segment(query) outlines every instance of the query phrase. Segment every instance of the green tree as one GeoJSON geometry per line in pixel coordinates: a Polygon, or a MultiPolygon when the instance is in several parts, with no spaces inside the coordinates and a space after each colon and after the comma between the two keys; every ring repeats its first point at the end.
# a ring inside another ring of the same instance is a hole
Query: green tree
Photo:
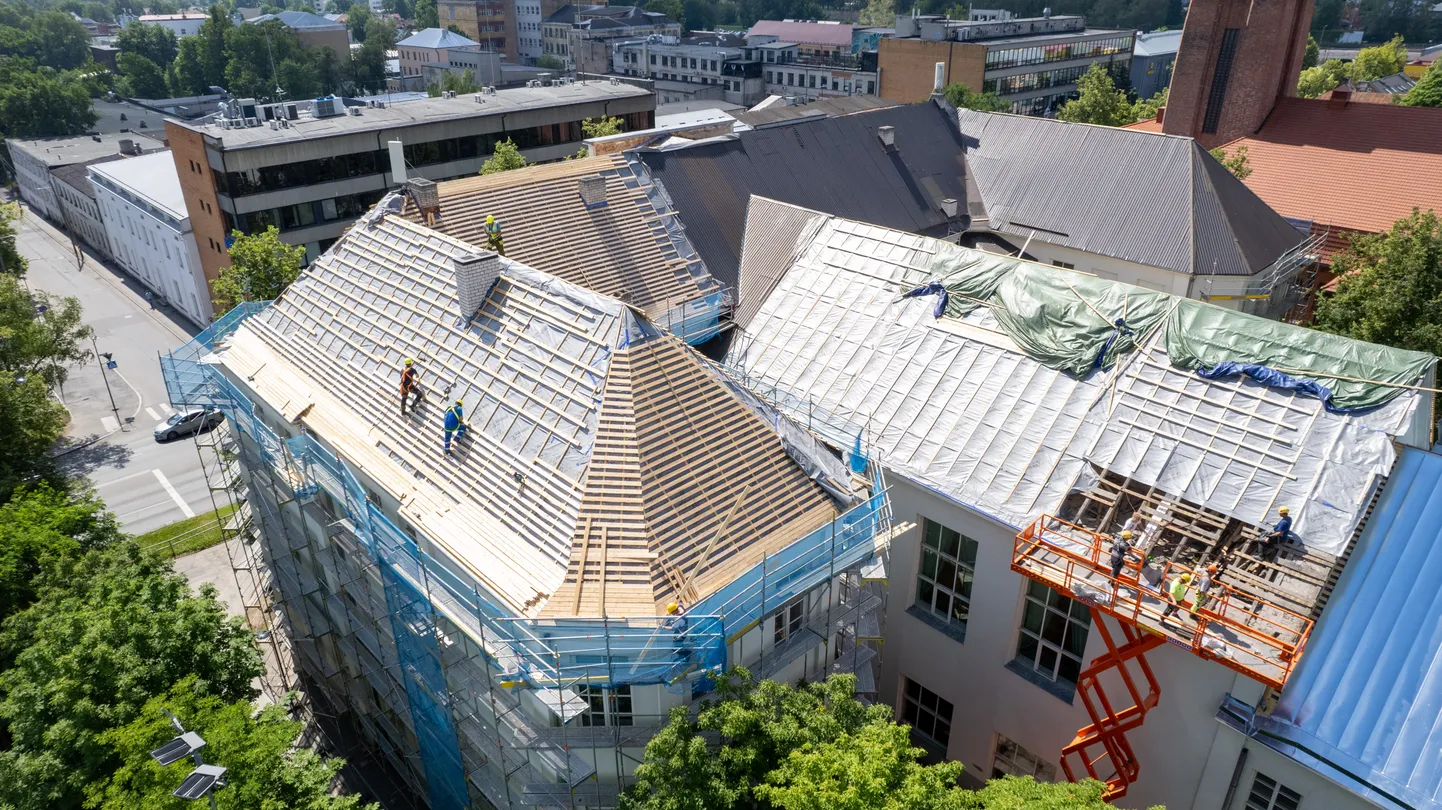
{"type": "Polygon", "coordinates": [[[380,19],[372,18],[367,22],[365,37],[367,42],[374,42],[387,50],[394,49],[397,39],[397,29],[395,23],[387,19],[380,19]]]}
{"type": "Polygon", "coordinates": [[[836,738],[806,744],[791,752],[753,791],[759,799],[781,810],[960,810],[964,793],[955,787],[963,769],[962,763],[946,762],[930,767],[917,763],[924,751],[911,745],[909,728],[893,723],[888,721],[867,723],[854,733],[841,732],[836,738]]]}
{"type": "Polygon", "coordinates": [[[1360,49],[1350,66],[1349,77],[1354,81],[1371,81],[1400,72],[1407,62],[1407,51],[1400,33],[1385,44],[1360,49]]]}
{"type": "Polygon", "coordinates": [[[1078,82],[1079,97],[1065,103],[1059,110],[1058,117],[1063,121],[1111,126],[1121,126],[1133,122],[1132,107],[1124,91],[1117,89],[1112,77],[1106,68],[1099,63],[1093,63],[1078,82]]]}
{"type": "Polygon", "coordinates": [[[1169,93],[1169,88],[1165,88],[1149,99],[1139,99],[1132,105],[1131,116],[1134,121],[1154,120],[1159,110],[1168,103],[1169,93]]]}
{"type": "Polygon", "coordinates": [[[351,79],[357,87],[372,91],[383,89],[386,84],[385,70],[386,60],[386,48],[383,42],[367,42],[353,54],[350,70],[351,79]]]}
{"type": "Polygon", "coordinates": [[[552,70],[560,70],[564,68],[565,64],[559,57],[551,54],[544,54],[537,58],[536,66],[542,68],[552,70]]]}
{"type": "MultiPolygon", "coordinates": [[[[624,131],[624,122],[621,118],[604,116],[599,118],[587,118],[582,121],[583,138],[587,139],[607,137],[619,134],[624,131]]],[[[590,150],[583,144],[575,155],[567,156],[566,160],[582,159],[590,156],[590,150]]]]}
{"type": "Polygon", "coordinates": [[[439,28],[439,19],[435,0],[418,0],[414,7],[414,22],[419,29],[439,28]]]}
{"type": "Polygon", "coordinates": [[[305,258],[305,247],[288,245],[280,240],[278,228],[270,225],[263,233],[247,235],[237,231],[232,232],[233,243],[229,251],[232,265],[222,270],[213,286],[216,305],[226,311],[240,302],[269,300],[277,297],[298,277],[305,258]]]}
{"type": "Polygon", "coordinates": [[[1346,4],[1346,0],[1317,0],[1311,24],[1311,32],[1325,39],[1327,31],[1331,30],[1333,40],[1340,32],[1341,16],[1346,4]]]}
{"type": "MultiPolygon", "coordinates": [[[[67,419],[65,409],[52,398],[47,387],[40,378],[23,378],[10,371],[0,370],[0,436],[5,437],[0,443],[0,502],[9,499],[16,488],[38,482],[48,481],[58,486],[63,483],[57,473],[51,454],[51,449],[64,430],[67,419]]],[[[4,781],[0,771],[0,784],[4,781]]]]}
{"type": "Polygon", "coordinates": [[[226,33],[226,50],[228,61],[225,69],[226,87],[234,96],[275,99],[277,85],[290,99],[312,95],[317,82],[312,57],[293,32],[277,20],[269,20],[262,23],[234,26],[226,33]],[[306,92],[291,91],[287,83],[295,84],[306,92]]]}
{"type": "Polygon", "coordinates": [[[32,33],[36,43],[35,58],[42,65],[61,70],[78,68],[90,62],[89,34],[85,27],[68,14],[56,11],[47,11],[37,15],[33,24],[32,33]]]}
{"type": "Polygon", "coordinates": [[[219,795],[228,810],[266,810],[284,808],[303,810],[362,810],[359,796],[330,796],[333,781],[345,761],[337,758],[324,758],[307,749],[291,750],[304,725],[289,718],[287,705],[273,704],[256,713],[249,701],[227,702],[215,696],[198,694],[193,677],[178,682],[167,694],[152,698],[130,724],[104,733],[101,738],[122,763],[110,778],[91,787],[89,806],[101,810],[192,810],[194,805],[171,795],[194,765],[188,759],[162,768],[148,753],[176,735],[166,711],[173,713],[188,730],[198,733],[206,742],[205,761],[226,766],[226,786],[219,795]]]}
{"type": "Polygon", "coordinates": [[[210,83],[206,74],[204,42],[199,36],[183,37],[179,42],[177,56],[166,72],[166,79],[171,95],[175,97],[203,94],[210,83]]]}
{"type": "Polygon", "coordinates": [[[64,76],[49,68],[26,71],[11,64],[0,68],[0,135],[11,138],[35,138],[80,135],[97,121],[86,84],[64,76]]]}
{"type": "Polygon", "coordinates": [[[12,663],[0,676],[0,719],[9,725],[10,748],[0,753],[0,802],[18,810],[79,808],[88,785],[113,773],[121,761],[100,735],[134,721],[147,701],[187,676],[194,676],[193,691],[230,702],[252,698],[251,681],[263,671],[252,633],[235,617],[228,617],[212,585],[204,585],[197,596],[171,567],[128,542],[91,552],[70,563],[55,565],[43,574],[36,602],[7,620],[0,635],[0,660],[12,663]]]}
{"type": "Polygon", "coordinates": [[[72,562],[88,550],[110,546],[124,538],[113,515],[106,511],[105,505],[91,494],[83,493],[72,496],[43,482],[34,487],[16,491],[0,509],[0,622],[29,606],[38,597],[37,588],[47,568],[72,562]]]}
{"type": "Polygon", "coordinates": [[[348,80],[347,62],[340,60],[334,51],[327,47],[310,48],[313,59],[314,75],[320,86],[320,94],[330,94],[342,92],[348,80]]]}
{"type": "Polygon", "coordinates": [[[66,378],[65,365],[91,357],[86,341],[94,334],[82,321],[81,306],[76,298],[55,296],[41,291],[32,292],[24,288],[17,276],[0,275],[0,369],[20,377],[35,378],[50,386],[62,385],[66,378]]]}
{"type": "Polygon", "coordinates": [[[447,23],[446,30],[459,36],[466,36],[465,32],[460,29],[455,23],[447,23]]]}
{"type": "Polygon", "coordinates": [[[357,42],[364,43],[366,38],[366,26],[374,18],[366,4],[355,4],[346,12],[347,18],[347,25],[349,26],[352,39],[357,42]]]}
{"type": "Polygon", "coordinates": [[[28,260],[19,252],[17,244],[18,224],[24,215],[24,210],[19,203],[0,203],[0,264],[5,268],[0,274],[17,277],[24,275],[28,269],[28,260]]]}
{"type": "Polygon", "coordinates": [[[527,161],[520,153],[518,148],[511,139],[507,138],[506,140],[497,144],[492,155],[484,163],[478,174],[485,175],[521,168],[527,165],[527,161]]]}
{"type": "Polygon", "coordinates": [[[1302,63],[1302,68],[1306,69],[1314,67],[1318,64],[1320,49],[1316,40],[1310,33],[1305,48],[1302,63]]]}
{"type": "Polygon", "coordinates": [[[1230,154],[1220,146],[1210,150],[1209,154],[1226,168],[1236,177],[1240,180],[1245,180],[1252,172],[1249,162],[1248,146],[1241,144],[1230,154]]]}
{"type": "Polygon", "coordinates": [[[1340,280],[1335,293],[1319,299],[1315,321],[1316,329],[1371,342],[1407,349],[1436,353],[1442,352],[1442,227],[1435,212],[1414,210],[1411,215],[1395,223],[1388,233],[1355,235],[1346,249],[1335,256],[1333,268],[1340,280]]]}
{"type": "Polygon", "coordinates": [[[864,26],[892,26],[896,20],[894,0],[869,0],[860,13],[859,23],[864,26]]]}
{"type": "MultiPolygon", "coordinates": [[[[274,76],[276,84],[283,92],[283,97],[288,99],[311,98],[320,95],[321,82],[316,63],[312,59],[309,53],[302,53],[282,61],[277,65],[274,76]]],[[[324,50],[329,52],[329,48],[320,48],[324,50]]]]}
{"type": "Polygon", "coordinates": [[[1305,98],[1316,98],[1341,84],[1347,77],[1347,64],[1337,59],[1329,59],[1320,65],[1300,71],[1297,91],[1298,95],[1305,98]]]}
{"type": "Polygon", "coordinates": [[[332,14],[347,14],[354,4],[353,0],[329,0],[326,6],[326,12],[332,14]]]}
{"type": "Polygon", "coordinates": [[[1442,60],[1436,60],[1428,69],[1418,81],[1416,85],[1403,96],[1398,103],[1409,106],[1442,107],[1442,60]]]}
{"type": "Polygon", "coordinates": [[[476,80],[473,69],[467,68],[459,74],[449,72],[444,75],[440,82],[430,84],[428,88],[428,95],[432,97],[439,97],[443,92],[448,91],[460,94],[469,94],[477,92],[480,88],[476,80]]]}
{"type": "Polygon", "coordinates": [[[172,31],[159,25],[137,23],[125,26],[116,38],[116,45],[121,55],[134,54],[144,57],[163,70],[175,59],[178,49],[176,37],[172,31]]]}
{"type": "Polygon", "coordinates": [[[1001,112],[1010,110],[1011,104],[1003,100],[995,92],[977,93],[972,91],[962,83],[955,83],[945,87],[943,93],[949,103],[958,108],[970,109],[985,112],[1001,112]]]}
{"type": "Polygon", "coordinates": [[[226,70],[229,60],[226,43],[228,34],[234,26],[229,15],[219,5],[211,5],[209,13],[209,18],[200,28],[197,35],[202,42],[202,58],[206,88],[212,85],[224,87],[226,80],[226,70]]]}
{"type": "Polygon", "coordinates": [[[716,29],[719,20],[718,13],[718,4],[707,0],[684,0],[682,11],[686,26],[688,31],[711,31],[716,29]]]}
{"type": "Polygon", "coordinates": [[[159,66],[144,56],[134,53],[120,53],[116,59],[117,67],[122,75],[117,85],[117,91],[121,96],[144,99],[167,98],[167,86],[165,74],[159,66]]]}
{"type": "Polygon", "coordinates": [[[684,13],[684,7],[683,0],[648,0],[644,4],[644,8],[648,11],[664,14],[667,18],[680,24],[685,28],[689,29],[684,13]]]}

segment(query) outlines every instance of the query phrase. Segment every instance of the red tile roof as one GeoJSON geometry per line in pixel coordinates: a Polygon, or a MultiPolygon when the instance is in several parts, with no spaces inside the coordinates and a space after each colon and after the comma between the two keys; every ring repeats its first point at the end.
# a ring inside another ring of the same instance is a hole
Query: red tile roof
{"type": "Polygon", "coordinates": [[[1130,129],[1147,132],[1158,133],[1163,133],[1163,124],[1154,118],[1144,119],[1144,120],[1125,125],[1122,128],[1130,129]]]}
{"type": "Polygon", "coordinates": [[[762,20],[754,24],[748,32],[747,36],[765,35],[778,37],[779,41],[797,44],[832,46],[851,48],[853,26],[849,24],[821,22],[784,21],[762,20]]]}
{"type": "MultiPolygon", "coordinates": [[[[1364,103],[1391,104],[1395,103],[1396,99],[1393,94],[1384,92],[1364,92],[1354,91],[1350,93],[1349,99],[1353,103],[1364,103]]],[[[1328,91],[1320,97],[1323,100],[1328,100],[1332,98],[1334,91],[1328,91]]]]}
{"type": "Polygon", "coordinates": [[[1442,109],[1287,98],[1280,100],[1258,133],[1224,145],[1229,152],[1244,143],[1248,148],[1248,164],[1252,171],[1244,183],[1282,216],[1310,220],[1331,230],[1384,231],[1415,208],[1442,210],[1442,109]]]}

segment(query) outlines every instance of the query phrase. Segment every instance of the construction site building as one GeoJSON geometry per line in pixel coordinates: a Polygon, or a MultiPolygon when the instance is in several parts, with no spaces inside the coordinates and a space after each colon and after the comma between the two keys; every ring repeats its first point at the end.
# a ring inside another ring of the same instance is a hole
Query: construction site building
{"type": "Polygon", "coordinates": [[[896,519],[920,526],[892,543],[880,700],[894,704],[919,745],[963,764],[970,785],[1004,774],[1102,779],[1117,806],[1207,810],[1439,807],[1436,701],[1442,556],[1436,549],[1442,456],[1433,455],[1435,358],[1293,327],[1199,301],[752,197],[747,212],[737,322],[725,363],[735,376],[802,423],[814,412],[860,426],[885,470],[896,519]],[[1220,569],[1203,605],[1191,587],[1170,617],[1167,592],[1180,574],[1198,575],[1213,563],[1220,569]],[[1133,549],[1120,576],[1112,577],[1108,547],[1125,528],[1133,530],[1133,549]],[[1290,506],[1291,536],[1272,550],[1261,543],[1290,506]]]}
{"type": "Polygon", "coordinates": [[[582,158],[438,183],[411,180],[405,214],[414,221],[483,249],[487,246],[486,216],[495,216],[503,232],[507,256],[533,268],[623,302],[641,311],[652,323],[694,345],[713,339],[730,325],[731,295],[712,275],[692,245],[668,198],[635,157],[613,155],[582,158]]]}
{"type": "Polygon", "coordinates": [[[255,585],[245,595],[252,624],[295,665],[295,680],[327,727],[349,727],[430,808],[612,806],[668,713],[708,693],[726,668],[743,664],[759,677],[787,680],[853,673],[863,698],[875,697],[886,547],[894,533],[880,472],[855,435],[839,455],[626,304],[405,219],[393,193],[320,257],[276,301],[243,305],[161,361],[173,405],[222,408],[228,427],[212,442],[211,489],[239,504],[226,536],[255,585]],[[398,374],[407,357],[418,364],[426,398],[407,414],[398,408],[398,374]],[[442,414],[454,401],[463,400],[470,431],[442,453],[442,414]]]}

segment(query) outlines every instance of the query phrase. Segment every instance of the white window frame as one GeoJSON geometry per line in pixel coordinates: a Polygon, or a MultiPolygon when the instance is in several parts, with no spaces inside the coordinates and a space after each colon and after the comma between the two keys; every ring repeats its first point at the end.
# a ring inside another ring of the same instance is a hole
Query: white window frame
{"type": "Polygon", "coordinates": [[[1085,647],[1090,628],[1090,613],[1086,605],[1071,599],[1046,586],[1028,579],[1018,636],[1016,660],[1044,679],[1075,685],[1076,679],[1062,674],[1063,661],[1073,661],[1078,675],[1085,667],[1085,647]],[[1027,627],[1028,618],[1037,610],[1042,611],[1039,629],[1035,631],[1027,627]],[[1023,648],[1029,640],[1035,643],[1036,649],[1027,660],[1023,655],[1023,648]],[[1052,638],[1058,622],[1062,622],[1060,639],[1052,638]],[[1080,632],[1079,644],[1073,644],[1074,634],[1080,632]]]}
{"type": "Polygon", "coordinates": [[[804,628],[805,613],[804,597],[797,597],[780,609],[773,617],[773,643],[779,645],[804,628]]]}
{"type": "Polygon", "coordinates": [[[942,622],[964,630],[967,625],[978,545],[976,541],[935,521],[923,517],[918,563],[915,607],[942,622]],[[964,614],[958,618],[955,607],[958,602],[964,605],[964,614]],[[945,599],[945,610],[938,610],[938,604],[945,599]],[[949,570],[950,577],[942,576],[949,570]]]}

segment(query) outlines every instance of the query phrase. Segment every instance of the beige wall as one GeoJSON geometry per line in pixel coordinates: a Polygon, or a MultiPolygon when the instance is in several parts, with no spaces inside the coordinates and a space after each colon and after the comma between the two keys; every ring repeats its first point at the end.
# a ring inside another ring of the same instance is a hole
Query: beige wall
{"type": "Polygon", "coordinates": [[[883,39],[878,44],[878,64],[880,72],[879,96],[890,100],[906,103],[922,102],[928,99],[933,89],[935,63],[940,62],[946,63],[945,84],[961,83],[977,93],[981,90],[985,69],[986,46],[970,43],[927,41],[916,39],[883,39]]]}
{"type": "Polygon", "coordinates": [[[304,29],[296,31],[297,37],[299,41],[309,47],[325,47],[331,49],[342,64],[349,64],[350,54],[349,46],[350,42],[348,29],[342,28],[338,30],[327,30],[313,31],[304,29]]]}
{"type": "Polygon", "coordinates": [[[214,173],[207,160],[203,135],[167,121],[166,132],[185,200],[186,208],[198,252],[201,270],[208,284],[213,284],[222,269],[230,265],[230,257],[225,247],[225,230],[215,186],[214,173]]]}

